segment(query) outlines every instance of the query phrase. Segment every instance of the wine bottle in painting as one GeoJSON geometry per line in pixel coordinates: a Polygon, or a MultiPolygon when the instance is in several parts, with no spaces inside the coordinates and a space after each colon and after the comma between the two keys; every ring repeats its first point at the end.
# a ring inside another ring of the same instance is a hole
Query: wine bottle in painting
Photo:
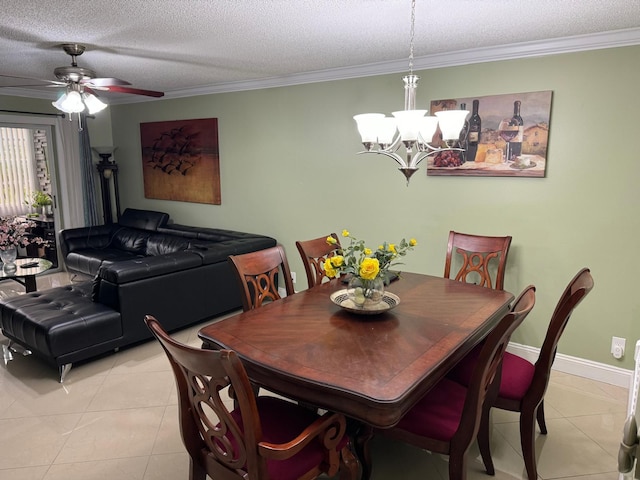
{"type": "MultiPolygon", "coordinates": [[[[468,138],[469,122],[466,118],[459,137],[459,148],[463,149],[461,153],[461,157],[463,162],[469,161],[467,160],[468,138]]],[[[466,103],[460,103],[460,110],[466,110],[466,103]]]]}
{"type": "Polygon", "coordinates": [[[467,150],[466,155],[467,161],[475,161],[475,157],[480,139],[481,129],[481,118],[479,114],[479,100],[475,99],[472,104],[472,113],[469,122],[467,138],[467,150]]]}
{"type": "Polygon", "coordinates": [[[521,101],[514,101],[514,109],[513,116],[511,120],[511,125],[518,125],[518,133],[509,143],[509,149],[511,157],[512,158],[508,159],[512,161],[517,159],[521,154],[523,137],[523,120],[520,114],[521,105],[521,101]]]}

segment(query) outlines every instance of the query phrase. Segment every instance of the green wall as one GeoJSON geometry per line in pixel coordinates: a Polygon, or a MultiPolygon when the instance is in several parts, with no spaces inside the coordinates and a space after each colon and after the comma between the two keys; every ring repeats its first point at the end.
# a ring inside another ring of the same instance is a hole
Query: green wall
{"type": "Polygon", "coordinates": [[[635,145],[640,98],[636,87],[640,85],[639,46],[421,71],[418,103],[426,106],[431,99],[552,90],[553,98],[546,178],[427,177],[424,166],[412,179],[409,187],[390,159],[373,155],[357,156],[361,148],[352,115],[372,111],[389,112],[403,108],[402,74],[114,106],[110,107],[113,140],[120,169],[122,206],[168,211],[176,222],[262,233],[276,237],[285,247],[293,271],[297,271],[297,289],[307,288],[303,270],[294,242],[347,229],[370,244],[416,237],[420,246],[406,258],[405,271],[442,275],[448,230],[490,235],[513,235],[506,277],[506,289],[517,295],[528,283],[537,285],[537,305],[512,340],[539,348],[555,303],[568,281],[583,265],[591,268],[597,286],[573,317],[558,348],[561,353],[629,369],[633,368],[633,348],[640,335],[639,301],[633,293],[638,261],[631,249],[640,235],[640,220],[637,214],[640,160],[635,145]],[[210,117],[219,118],[222,201],[221,206],[144,199],[138,124],[142,122],[210,117]],[[627,338],[627,354],[621,362],[610,355],[611,336],[627,338]]]}

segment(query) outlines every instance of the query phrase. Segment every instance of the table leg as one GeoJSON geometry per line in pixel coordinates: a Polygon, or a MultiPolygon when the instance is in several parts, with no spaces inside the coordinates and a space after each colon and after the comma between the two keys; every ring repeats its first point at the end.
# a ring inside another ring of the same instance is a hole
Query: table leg
{"type": "Polygon", "coordinates": [[[36,279],[35,275],[26,275],[24,278],[24,282],[25,288],[27,293],[37,291],[37,288],[36,279]]]}
{"type": "Polygon", "coordinates": [[[352,421],[350,426],[354,443],[354,447],[357,458],[361,464],[362,470],[361,480],[370,480],[372,469],[372,462],[369,442],[373,437],[373,430],[371,426],[358,422],[352,421]]]}

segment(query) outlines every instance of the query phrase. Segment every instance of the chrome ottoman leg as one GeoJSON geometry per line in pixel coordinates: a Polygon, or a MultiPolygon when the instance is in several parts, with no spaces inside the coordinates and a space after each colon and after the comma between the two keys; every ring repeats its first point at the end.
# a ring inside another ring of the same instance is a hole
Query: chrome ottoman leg
{"type": "Polygon", "coordinates": [[[59,372],[60,378],[59,383],[63,383],[65,377],[71,368],[72,367],[72,363],[67,363],[69,364],[64,364],[59,366],[59,372]]]}

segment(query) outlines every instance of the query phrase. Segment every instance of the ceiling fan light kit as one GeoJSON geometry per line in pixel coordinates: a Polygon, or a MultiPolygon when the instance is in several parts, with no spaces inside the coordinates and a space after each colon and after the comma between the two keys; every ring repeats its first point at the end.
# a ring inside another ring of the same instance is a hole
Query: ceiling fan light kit
{"type": "Polygon", "coordinates": [[[105,109],[108,105],[101,101],[95,96],[89,93],[84,92],[82,96],[83,101],[87,109],[89,114],[94,114],[99,112],[105,109]]]}
{"type": "Polygon", "coordinates": [[[75,91],[71,91],[61,96],[56,102],[52,102],[52,105],[58,109],[66,113],[79,113],[85,110],[85,106],[79,93],[75,91]]]}

